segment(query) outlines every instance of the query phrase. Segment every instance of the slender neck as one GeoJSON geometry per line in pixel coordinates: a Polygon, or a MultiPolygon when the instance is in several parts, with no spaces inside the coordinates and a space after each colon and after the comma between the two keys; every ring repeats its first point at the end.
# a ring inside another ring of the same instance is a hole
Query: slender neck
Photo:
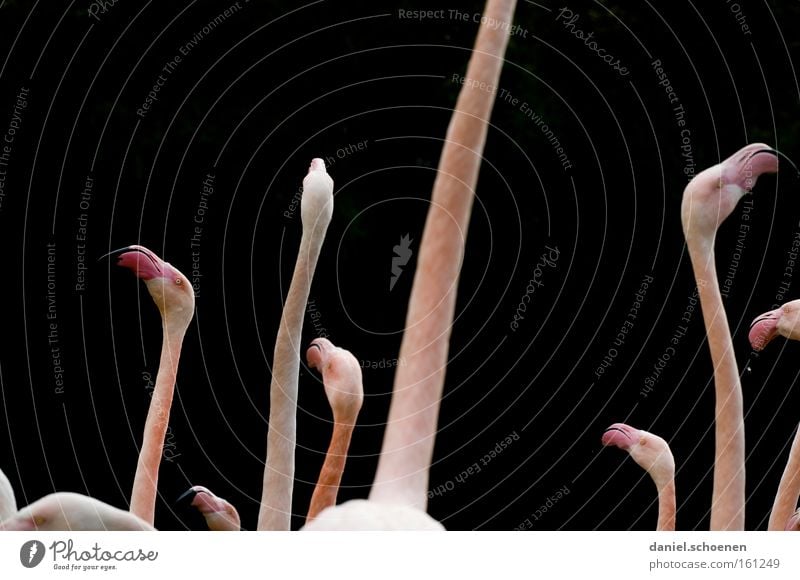
{"type": "Polygon", "coordinates": [[[658,486],[659,511],[657,527],[657,531],[674,531],[676,523],[676,494],[674,478],[663,484],[658,486]]]}
{"type": "Polygon", "coordinates": [[[714,238],[693,238],[687,235],[687,245],[695,274],[714,371],[716,401],[715,412],[715,456],[710,530],[744,530],[745,520],[745,448],[742,389],[730,332],[716,274],[714,250],[714,238]]]}
{"type": "Polygon", "coordinates": [[[340,484],[354,427],[355,417],[339,418],[335,416],[332,436],[322,469],[316,486],[313,493],[306,521],[308,523],[315,519],[322,510],[335,505],[340,484]]]}
{"type": "Polygon", "coordinates": [[[270,393],[270,406],[266,464],[263,479],[262,495],[257,530],[290,530],[293,486],[295,468],[296,416],[302,325],[311,284],[324,237],[325,230],[318,225],[312,234],[304,229],[294,272],[285,303],[275,345],[270,393]]]}
{"type": "Polygon", "coordinates": [[[797,509],[798,499],[800,499],[800,429],[795,435],[787,464],[782,476],[773,506],[769,521],[768,529],[778,531],[784,530],[789,520],[797,509]]]}
{"type": "Polygon", "coordinates": [[[162,316],[162,348],[159,368],[146,420],[142,445],[137,464],[131,498],[130,511],[153,526],[156,500],[159,468],[166,436],[182,344],[186,329],[185,325],[169,324],[169,316],[162,316]]]}
{"type": "Polygon", "coordinates": [[[422,237],[400,353],[400,364],[396,374],[386,431],[370,500],[405,504],[424,510],[427,504],[427,490],[440,402],[443,389],[458,281],[475,188],[495,93],[477,88],[498,84],[516,0],[488,0],[483,22],[500,22],[508,25],[495,27],[481,24],[465,77],[473,82],[463,84],[448,130],[433,189],[431,204],[422,237]]]}

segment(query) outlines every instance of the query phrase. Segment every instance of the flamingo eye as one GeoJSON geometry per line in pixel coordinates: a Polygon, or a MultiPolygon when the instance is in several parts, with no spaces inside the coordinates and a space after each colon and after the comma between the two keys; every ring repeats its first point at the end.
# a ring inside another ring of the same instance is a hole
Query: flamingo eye
{"type": "Polygon", "coordinates": [[[641,437],[639,443],[640,445],[644,446],[647,444],[647,440],[645,437],[641,437]]]}
{"type": "Polygon", "coordinates": [[[178,285],[182,285],[182,280],[180,278],[176,278],[175,280],[175,284],[178,285]]]}

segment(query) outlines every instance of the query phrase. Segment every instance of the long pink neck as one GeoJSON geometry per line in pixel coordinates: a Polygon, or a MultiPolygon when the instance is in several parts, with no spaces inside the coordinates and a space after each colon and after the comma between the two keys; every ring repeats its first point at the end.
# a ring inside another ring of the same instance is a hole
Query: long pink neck
{"type": "Polygon", "coordinates": [[[312,496],[306,522],[308,523],[315,519],[320,512],[328,507],[335,505],[351,439],[355,424],[355,417],[340,418],[335,416],[332,436],[320,475],[312,496]]]}
{"type": "Polygon", "coordinates": [[[666,484],[658,487],[659,511],[657,527],[657,531],[674,531],[676,524],[676,492],[674,479],[670,479],[666,484]]]}
{"type": "Polygon", "coordinates": [[[461,90],[448,130],[433,190],[431,203],[422,237],[400,353],[402,364],[398,367],[384,440],[370,499],[377,501],[406,504],[425,510],[429,472],[448,355],[448,349],[456,299],[456,291],[474,194],[494,98],[493,91],[480,90],[478,86],[497,86],[508,40],[508,30],[513,17],[515,0],[488,0],[485,11],[488,20],[508,24],[500,28],[481,25],[465,77],[473,83],[465,83],[461,90]]]}
{"type": "Polygon", "coordinates": [[[716,400],[715,417],[715,457],[710,529],[714,531],[723,530],[744,530],[745,520],[745,443],[743,413],[743,398],[738,369],[726,315],[719,288],[715,265],[713,237],[694,239],[687,235],[687,244],[696,278],[714,371],[716,400]]]}
{"type": "Polygon", "coordinates": [[[304,229],[296,265],[285,303],[275,345],[270,393],[270,406],[266,464],[264,472],[261,505],[257,530],[290,530],[293,485],[295,469],[296,417],[302,325],[311,284],[326,230],[317,225],[313,232],[308,232],[304,229]]]}
{"type": "Polygon", "coordinates": [[[162,348],[159,368],[146,420],[142,445],[137,464],[131,498],[130,511],[153,526],[156,500],[159,468],[168,425],[182,344],[186,329],[183,325],[170,324],[165,316],[162,325],[162,348]]]}
{"type": "Polygon", "coordinates": [[[795,435],[787,464],[781,479],[770,517],[768,529],[772,531],[779,531],[784,530],[790,518],[795,513],[800,495],[800,428],[795,435]]]}

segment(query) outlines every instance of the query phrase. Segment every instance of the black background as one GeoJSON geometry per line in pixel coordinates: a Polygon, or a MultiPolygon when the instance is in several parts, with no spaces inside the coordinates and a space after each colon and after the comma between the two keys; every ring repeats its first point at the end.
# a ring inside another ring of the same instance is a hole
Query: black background
{"type": "MultiPolygon", "coordinates": [[[[196,315],[184,344],[166,460],[162,463],[156,525],[163,529],[203,528],[199,516],[170,506],[188,485],[204,484],[239,507],[245,529],[254,529],[261,492],[272,349],[300,236],[299,214],[285,215],[313,156],[334,159],[335,209],[311,292],[319,318],[305,317],[304,342],[323,330],[364,362],[365,400],[338,499],[366,498],[379,453],[395,368],[370,368],[397,358],[416,257],[389,291],[393,248],[406,233],[417,250],[445,130],[465,71],[483,3],[247,2],[196,45],[168,78],[145,118],[136,114],[165,64],[229,4],[222,2],[117,2],[94,19],[88,2],[0,2],[0,135],[8,129],[19,89],[30,88],[21,127],[15,137],[0,216],[3,262],[2,418],[0,462],[23,505],[55,490],[84,492],[120,507],[127,506],[148,400],[147,373],[155,377],[161,343],[159,314],[140,281],[97,257],[132,242],[146,245],[191,277],[193,229],[206,173],[215,175],[198,254],[201,276],[196,315]],[[56,245],[56,321],[65,388],[57,392],[48,332],[47,243],[56,245]],[[76,290],[78,218],[87,213],[86,289],[76,290]],[[401,19],[399,9],[445,9],[444,18],[401,19]],[[83,212],[80,197],[87,175],[94,179],[90,208],[83,212]],[[469,14],[466,22],[450,17],[449,9],[469,14]]],[[[528,519],[533,529],[653,529],[656,520],[655,487],[622,451],[601,449],[600,436],[609,423],[623,421],[666,437],[677,459],[678,529],[708,528],[713,456],[713,381],[699,307],[651,393],[642,390],[685,313],[695,287],[680,225],[680,201],[685,182],[682,131],[651,63],[660,58],[684,111],[695,170],[715,164],[749,142],[763,141],[798,158],[797,29],[800,7],[796,2],[573,2],[565,4],[520,1],[485,153],[466,250],[431,478],[430,514],[450,529],[513,529],[528,519]],[[556,21],[562,6],[579,15],[577,25],[630,70],[623,77],[556,21]],[[509,326],[546,244],[559,250],[557,265],[547,268],[517,331],[509,326]],[[645,276],[653,276],[633,327],[621,347],[613,343],[645,276]],[[571,161],[565,171],[541,127],[525,114],[523,102],[545,120],[571,161]],[[511,434],[517,439],[473,475],[457,477],[511,434]],[[594,372],[612,347],[618,354],[599,379],[594,372]],[[547,500],[565,486],[570,493],[554,502],[547,500]]],[[[797,346],[780,340],[754,361],[746,337],[751,318],[773,307],[781,280],[792,282],[782,300],[798,296],[798,283],[783,276],[793,238],[800,230],[799,180],[788,169],[758,180],[747,222],[742,203],[718,232],[717,261],[721,281],[734,271],[726,306],[743,379],[748,449],[748,529],[763,529],[797,422],[797,346]]],[[[301,526],[330,435],[331,415],[317,374],[301,369],[293,530],[301,526]]]]}

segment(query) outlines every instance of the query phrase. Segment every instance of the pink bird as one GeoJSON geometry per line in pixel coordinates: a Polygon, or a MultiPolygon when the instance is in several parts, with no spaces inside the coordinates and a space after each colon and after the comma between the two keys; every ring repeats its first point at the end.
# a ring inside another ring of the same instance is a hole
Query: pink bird
{"type": "Polygon", "coordinates": [[[0,522],[0,530],[17,531],[154,531],[153,526],[132,513],[116,508],[98,500],[80,494],[63,492],[51,494],[23,508],[4,521],[0,522]]]}
{"type": "MultiPolygon", "coordinates": [[[[777,309],[758,316],[752,323],[749,338],[752,348],[756,351],[762,350],[772,340],[779,335],[792,340],[800,340],[800,299],[787,303],[777,309]]],[[[795,435],[789,455],[788,461],[782,476],[774,502],[768,526],[769,531],[784,530],[800,500],[800,430],[795,435]]]]}
{"type": "Polygon", "coordinates": [[[675,472],[675,463],[670,447],[664,439],[646,431],[637,429],[621,423],[617,423],[610,426],[603,435],[601,443],[605,446],[615,446],[628,452],[635,462],[648,472],[655,484],[658,492],[659,508],[657,531],[674,531],[676,515],[676,497],[674,476],[675,472]]]}
{"type": "Polygon", "coordinates": [[[745,445],[742,391],[729,328],[720,292],[715,265],[714,244],[717,230],[724,219],[728,217],[744,194],[752,189],[759,175],[777,172],[778,160],[776,152],[766,145],[757,143],[746,146],[727,159],[695,176],[685,188],[681,211],[683,229],[697,284],[714,370],[716,401],[714,482],[711,512],[711,530],[744,530],[745,519],[745,445]]]}
{"type": "Polygon", "coordinates": [[[217,496],[204,486],[194,486],[178,498],[177,502],[187,502],[201,513],[206,521],[209,531],[238,531],[242,528],[239,514],[235,507],[227,501],[217,496]]]}
{"type": "Polygon", "coordinates": [[[145,284],[153,300],[161,313],[163,338],[159,368],[145,425],[143,440],[133,484],[130,511],[152,525],[154,518],[159,467],[170,414],[183,339],[194,314],[195,296],[189,280],[178,270],[145,247],[134,245],[110,253],[118,256],[118,265],[131,269],[145,284]]]}
{"type": "Polygon", "coordinates": [[[800,509],[798,509],[789,520],[786,526],[785,531],[800,531],[800,509]]]}
{"type": "Polygon", "coordinates": [[[405,363],[398,367],[382,449],[369,500],[355,500],[323,510],[316,519],[305,526],[305,530],[344,529],[421,529],[440,530],[444,527],[426,513],[429,476],[454,314],[458,281],[474,194],[495,93],[479,87],[497,86],[502,66],[515,6],[515,0],[488,0],[466,74],[468,81],[463,84],[449,126],[433,189],[432,198],[420,246],[399,359],[405,363]],[[504,23],[508,26],[491,26],[491,22],[504,23]]]}
{"type": "Polygon", "coordinates": [[[357,360],[349,351],[335,346],[325,338],[314,339],[307,351],[308,365],[322,373],[325,392],[333,413],[334,424],[332,436],[322,469],[310,503],[306,523],[313,521],[322,510],[335,505],[351,439],[357,418],[363,402],[363,389],[361,368],[357,360]]]}
{"type": "Polygon", "coordinates": [[[296,419],[301,337],[303,321],[313,276],[333,209],[333,181],[327,173],[324,162],[320,159],[314,159],[304,180],[301,207],[302,234],[299,252],[283,311],[275,345],[270,393],[270,407],[266,465],[263,480],[261,507],[258,519],[258,530],[290,530],[290,525],[295,467],[296,419]]]}
{"type": "Polygon", "coordinates": [[[17,511],[17,505],[13,489],[8,479],[0,468],[0,521],[7,519],[17,511]]]}

